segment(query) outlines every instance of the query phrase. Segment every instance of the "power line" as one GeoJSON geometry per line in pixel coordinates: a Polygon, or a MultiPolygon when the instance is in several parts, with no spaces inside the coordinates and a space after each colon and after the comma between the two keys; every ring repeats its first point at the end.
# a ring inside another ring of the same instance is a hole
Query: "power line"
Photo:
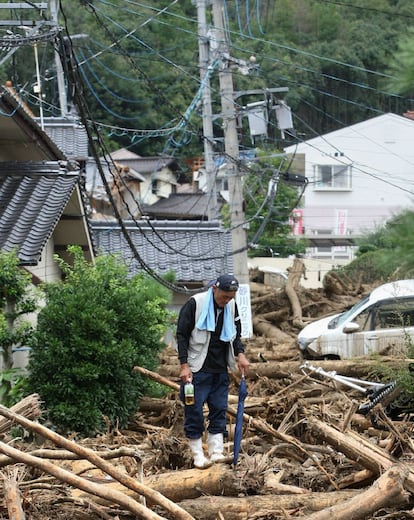
{"type": "Polygon", "coordinates": [[[321,3],[328,4],[337,5],[343,7],[354,9],[359,11],[376,12],[374,13],[384,14],[391,17],[401,17],[405,19],[414,18],[414,16],[406,13],[400,13],[393,9],[392,11],[384,10],[376,8],[365,6],[367,5],[361,6],[354,4],[330,0],[315,0],[321,3]]]}
{"type": "MultiPolygon", "coordinates": [[[[414,194],[414,192],[410,190],[400,186],[386,179],[381,178],[380,176],[368,171],[357,165],[353,162],[352,158],[342,153],[342,150],[339,150],[336,146],[332,145],[326,137],[322,135],[316,136],[320,138],[328,144],[334,149],[341,153],[343,159],[341,159],[341,156],[335,157],[336,161],[348,167],[349,163],[344,162],[344,158],[352,161],[352,166],[359,171],[388,185],[410,194],[414,194]]],[[[322,153],[323,151],[314,144],[309,141],[311,140],[301,140],[301,142],[316,150],[320,151],[322,153]]],[[[306,122],[298,116],[294,116],[297,118],[304,124],[308,126],[306,122]]],[[[387,172],[381,172],[385,174],[387,172]]]]}

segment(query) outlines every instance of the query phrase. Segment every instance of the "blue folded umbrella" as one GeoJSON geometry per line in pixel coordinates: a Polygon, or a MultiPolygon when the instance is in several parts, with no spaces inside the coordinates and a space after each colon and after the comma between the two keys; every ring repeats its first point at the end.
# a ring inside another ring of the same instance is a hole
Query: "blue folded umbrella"
{"type": "Polygon", "coordinates": [[[243,375],[240,383],[238,397],[238,403],[236,417],[235,431],[234,433],[233,464],[236,465],[237,463],[241,445],[243,423],[244,405],[244,401],[248,394],[246,381],[244,375],[243,375]]]}

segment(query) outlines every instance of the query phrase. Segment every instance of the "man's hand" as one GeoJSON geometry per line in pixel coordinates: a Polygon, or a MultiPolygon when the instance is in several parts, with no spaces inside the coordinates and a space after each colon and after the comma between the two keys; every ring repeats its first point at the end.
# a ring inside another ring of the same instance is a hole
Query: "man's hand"
{"type": "Polygon", "coordinates": [[[247,375],[249,368],[250,363],[244,353],[239,353],[237,357],[237,364],[238,368],[243,375],[247,375]]]}
{"type": "Polygon", "coordinates": [[[192,380],[192,372],[188,364],[189,363],[183,363],[182,365],[181,363],[180,374],[180,378],[184,383],[188,382],[192,380]]]}

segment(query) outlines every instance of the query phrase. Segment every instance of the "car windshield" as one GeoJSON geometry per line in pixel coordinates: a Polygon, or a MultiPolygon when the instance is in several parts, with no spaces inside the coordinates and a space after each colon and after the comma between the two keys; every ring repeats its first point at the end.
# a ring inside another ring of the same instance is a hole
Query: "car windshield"
{"type": "Polygon", "coordinates": [[[364,306],[369,299],[369,297],[366,297],[345,312],[340,314],[331,320],[328,325],[328,329],[332,329],[337,327],[341,325],[348,320],[349,317],[355,313],[362,307],[364,306]]]}

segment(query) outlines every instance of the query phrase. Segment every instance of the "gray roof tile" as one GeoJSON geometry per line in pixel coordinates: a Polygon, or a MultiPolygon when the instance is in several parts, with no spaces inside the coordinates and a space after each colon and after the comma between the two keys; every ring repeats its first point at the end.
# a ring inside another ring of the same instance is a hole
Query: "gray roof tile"
{"type": "MultiPolygon", "coordinates": [[[[203,220],[208,218],[208,206],[210,199],[210,195],[203,193],[178,193],[170,195],[168,198],[158,200],[158,201],[151,205],[145,205],[143,208],[143,214],[153,218],[164,219],[181,219],[192,220],[194,219],[203,220]]],[[[216,206],[220,207],[222,206],[222,202],[218,202],[216,206]]]]}
{"type": "MultiPolygon", "coordinates": [[[[66,117],[47,117],[43,118],[43,123],[44,131],[59,148],[64,153],[66,157],[80,160],[88,158],[88,136],[85,127],[79,122],[79,118],[70,116],[66,117]]],[[[40,120],[36,118],[36,119],[40,125],[40,120]]]]}
{"type": "Polygon", "coordinates": [[[29,163],[31,171],[28,171],[28,163],[2,162],[0,166],[0,248],[7,251],[17,248],[19,260],[22,265],[34,265],[38,263],[42,250],[53,231],[74,189],[79,177],[79,172],[69,172],[63,173],[59,162],[49,162],[29,163]]]}
{"type": "MultiPolygon", "coordinates": [[[[233,264],[231,253],[231,234],[215,223],[194,221],[137,221],[137,224],[128,220],[125,225],[130,237],[144,264],[161,276],[171,272],[175,273],[177,282],[192,283],[202,283],[215,278],[224,272],[232,272],[233,264]]],[[[127,264],[132,275],[144,270],[139,260],[135,258],[118,224],[114,222],[92,221],[91,225],[97,250],[104,254],[119,254],[127,264]]]]}

